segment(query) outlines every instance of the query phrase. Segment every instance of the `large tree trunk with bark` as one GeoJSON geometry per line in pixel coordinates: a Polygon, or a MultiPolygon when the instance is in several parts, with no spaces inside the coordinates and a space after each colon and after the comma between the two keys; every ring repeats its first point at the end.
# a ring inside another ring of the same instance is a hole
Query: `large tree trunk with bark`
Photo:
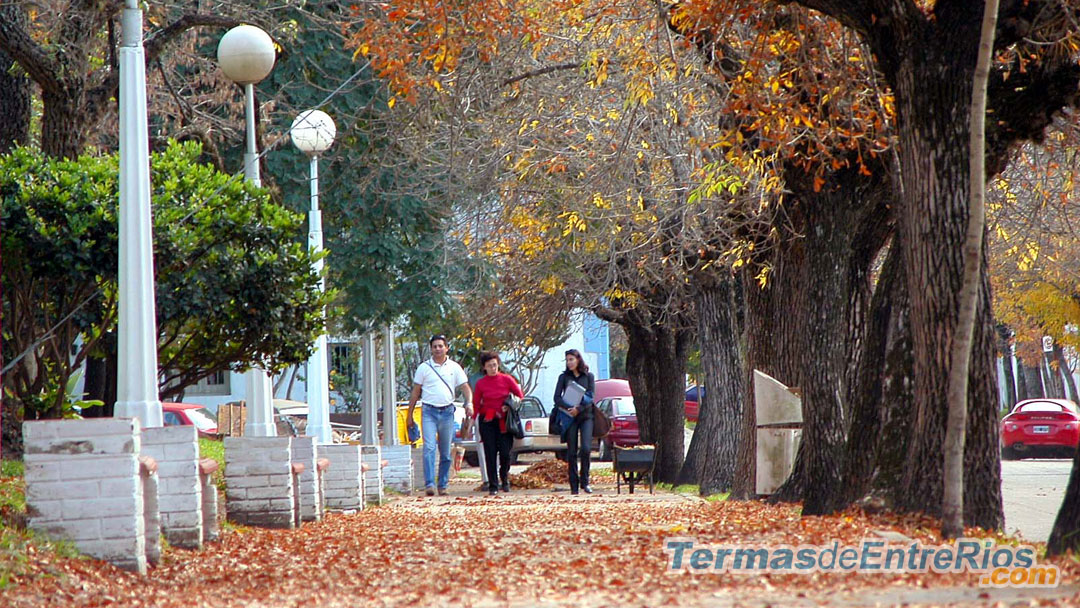
{"type": "MultiPolygon", "coordinates": [[[[13,58],[0,50],[0,154],[7,152],[17,145],[25,145],[29,139],[29,131],[31,106],[30,79],[17,68],[13,58]]],[[[0,21],[4,21],[13,26],[22,29],[26,29],[27,17],[25,11],[19,3],[0,3],[0,21]]]]}
{"type": "Polygon", "coordinates": [[[704,379],[704,393],[699,396],[699,416],[689,450],[678,479],[679,483],[699,484],[701,495],[710,495],[730,490],[733,482],[745,397],[743,359],[740,328],[738,323],[739,293],[737,279],[730,276],[717,277],[703,277],[695,300],[698,322],[698,335],[704,379]]]}
{"type": "Polygon", "coordinates": [[[671,483],[676,481],[684,459],[684,415],[685,378],[688,332],[663,325],[639,326],[625,325],[629,340],[628,363],[629,379],[635,398],[641,443],[656,445],[654,474],[659,481],[671,483]],[[634,353],[634,364],[631,372],[630,353],[634,353]]]}
{"type": "Polygon", "coordinates": [[[1072,468],[1064,499],[1054,523],[1050,536],[1047,542],[1047,556],[1059,555],[1069,551],[1080,553],[1080,449],[1074,455],[1072,468]]]}
{"type": "Polygon", "coordinates": [[[886,414],[884,394],[886,383],[886,366],[890,334],[889,330],[895,304],[893,291],[898,282],[903,281],[900,248],[894,244],[890,250],[882,269],[866,319],[867,325],[859,368],[851,395],[851,416],[844,463],[844,502],[849,503],[863,498],[870,489],[878,459],[878,449],[886,414]]]}
{"type": "MultiPolygon", "coordinates": [[[[963,270],[961,251],[968,218],[968,141],[969,88],[956,83],[971,83],[975,48],[947,48],[938,41],[922,40],[913,35],[905,46],[894,51],[900,57],[895,90],[900,116],[900,159],[904,196],[900,227],[909,287],[915,369],[915,423],[902,507],[940,515],[943,493],[943,449],[950,349],[958,318],[958,296],[963,270]]],[[[965,455],[965,523],[993,529],[1002,525],[996,419],[998,407],[989,301],[989,287],[985,274],[981,284],[968,391],[968,425],[965,455]]],[[[936,35],[935,30],[925,28],[922,35],[936,35]]]]}

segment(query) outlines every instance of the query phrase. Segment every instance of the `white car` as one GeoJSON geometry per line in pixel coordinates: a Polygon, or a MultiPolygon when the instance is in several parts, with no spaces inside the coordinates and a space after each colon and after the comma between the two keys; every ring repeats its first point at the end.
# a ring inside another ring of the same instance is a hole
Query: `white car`
{"type": "MultiPolygon", "coordinates": [[[[550,411],[535,396],[526,396],[521,402],[521,417],[525,435],[523,439],[515,439],[511,454],[511,463],[516,462],[519,454],[524,453],[565,451],[565,445],[561,443],[559,436],[548,434],[549,415],[550,411]]],[[[465,460],[471,466],[478,466],[477,444],[473,442],[465,442],[465,460]]]]}

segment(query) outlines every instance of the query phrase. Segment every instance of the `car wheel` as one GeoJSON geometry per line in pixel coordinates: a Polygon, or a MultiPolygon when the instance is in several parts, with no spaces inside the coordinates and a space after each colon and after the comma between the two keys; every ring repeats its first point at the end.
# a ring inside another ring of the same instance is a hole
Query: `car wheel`
{"type": "Polygon", "coordinates": [[[1010,447],[1004,447],[1001,452],[1001,456],[1003,460],[1007,460],[1011,461],[1021,459],[1017,451],[1010,447]]]}
{"type": "Polygon", "coordinates": [[[602,440],[600,444],[599,455],[599,461],[611,461],[612,457],[612,450],[610,445],[607,440],[602,440]]]}
{"type": "Polygon", "coordinates": [[[479,467],[479,459],[477,451],[466,451],[464,455],[464,459],[467,464],[472,467],[479,467]]]}

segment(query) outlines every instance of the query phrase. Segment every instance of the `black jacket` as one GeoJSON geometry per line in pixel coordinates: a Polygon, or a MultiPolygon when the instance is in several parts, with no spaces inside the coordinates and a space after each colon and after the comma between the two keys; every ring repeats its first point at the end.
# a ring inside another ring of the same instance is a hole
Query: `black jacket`
{"type": "MultiPolygon", "coordinates": [[[[573,380],[585,388],[589,401],[592,400],[595,394],[595,379],[591,371],[583,375],[575,376],[571,371],[563,371],[558,379],[553,399],[555,406],[565,409],[570,409],[562,397],[569,381],[573,380]]],[[[580,420],[593,418],[593,408],[591,402],[588,406],[578,405],[579,412],[577,418],[580,420]]]]}

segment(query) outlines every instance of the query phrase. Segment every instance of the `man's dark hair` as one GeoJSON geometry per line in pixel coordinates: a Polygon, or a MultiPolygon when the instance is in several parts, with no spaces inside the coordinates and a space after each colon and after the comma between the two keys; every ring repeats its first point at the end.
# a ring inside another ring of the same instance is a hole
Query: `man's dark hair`
{"type": "Polygon", "coordinates": [[[438,340],[442,340],[446,344],[448,345],[448,340],[444,334],[436,334],[432,335],[429,341],[429,346],[431,346],[434,342],[438,340]]]}

